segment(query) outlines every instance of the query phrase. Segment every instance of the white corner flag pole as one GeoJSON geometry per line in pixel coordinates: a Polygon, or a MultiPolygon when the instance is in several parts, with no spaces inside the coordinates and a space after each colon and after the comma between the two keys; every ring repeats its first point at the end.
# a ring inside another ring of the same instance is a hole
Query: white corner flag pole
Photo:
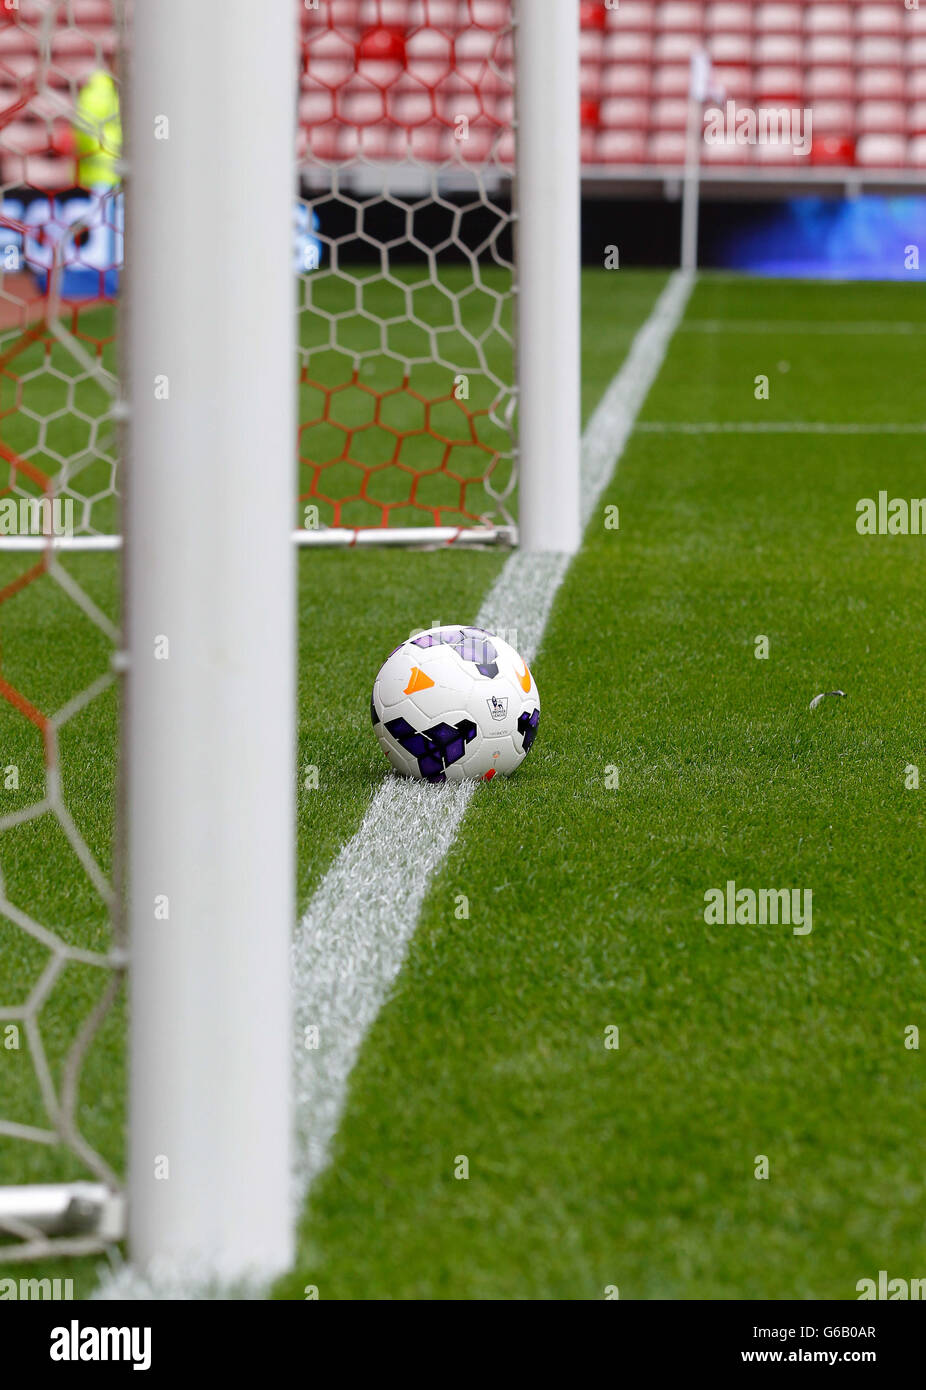
{"type": "Polygon", "coordinates": [[[579,357],[580,275],[579,63],[578,58],[579,13],[577,0],[517,0],[515,36],[517,121],[516,131],[519,441],[519,535],[521,547],[529,551],[575,552],[579,544],[580,361],[579,357]]]}
{"type": "Polygon", "coordinates": [[[129,665],[126,733],[131,967],[129,1238],[133,1265],[225,1280],[270,1278],[292,1263],[289,953],[294,914],[294,581],[292,533],[295,487],[293,210],[296,32],[293,11],[285,2],[256,8],[249,0],[135,0],[128,175],[130,438],[125,546],[129,665]]]}
{"type": "Polygon", "coordinates": [[[711,74],[710,60],[706,50],[698,49],[691,53],[685,167],[682,208],[681,268],[686,271],[696,271],[698,258],[698,232],[700,193],[700,157],[702,137],[704,103],[707,97],[711,74]]]}

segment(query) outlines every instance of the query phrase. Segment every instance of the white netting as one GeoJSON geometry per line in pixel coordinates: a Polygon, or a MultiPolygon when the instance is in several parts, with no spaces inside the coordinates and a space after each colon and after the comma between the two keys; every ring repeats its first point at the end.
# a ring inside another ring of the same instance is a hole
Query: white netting
{"type": "Polygon", "coordinates": [[[335,0],[302,10],[302,68],[299,104],[303,201],[298,215],[303,269],[300,303],[300,524],[353,527],[511,524],[515,488],[512,217],[510,195],[514,152],[511,6],[504,0],[335,0]]]}
{"type": "MultiPolygon", "coordinates": [[[[0,1184],[57,1182],[92,1177],[114,1188],[121,1162],[123,1029],[112,1008],[120,993],[124,956],[113,871],[118,613],[116,560],[110,556],[77,556],[55,551],[43,537],[111,533],[116,527],[117,388],[115,354],[115,303],[121,259],[121,135],[113,67],[118,16],[101,0],[21,0],[0,5],[0,696],[0,981],[0,1184]]],[[[0,1218],[0,1262],[49,1251],[50,1245],[73,1254],[100,1247],[93,1235],[49,1242],[49,1232],[22,1218],[0,1218]]]]}

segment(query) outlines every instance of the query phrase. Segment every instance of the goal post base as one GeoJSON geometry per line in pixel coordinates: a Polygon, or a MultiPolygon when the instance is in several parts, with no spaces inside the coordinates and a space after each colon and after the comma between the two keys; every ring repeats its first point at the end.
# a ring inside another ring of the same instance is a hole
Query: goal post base
{"type": "Polygon", "coordinates": [[[385,527],[353,529],[347,528],[331,528],[315,530],[295,530],[293,540],[300,547],[374,546],[421,547],[452,545],[457,546],[517,545],[517,527],[508,525],[485,527],[427,527],[389,528],[385,527]]]}
{"type": "Polygon", "coordinates": [[[101,1183],[89,1182],[0,1187],[0,1236],[14,1237],[9,1243],[0,1243],[0,1264],[20,1262],[56,1253],[76,1255],[97,1252],[125,1236],[125,1203],[123,1194],[101,1183]]]}

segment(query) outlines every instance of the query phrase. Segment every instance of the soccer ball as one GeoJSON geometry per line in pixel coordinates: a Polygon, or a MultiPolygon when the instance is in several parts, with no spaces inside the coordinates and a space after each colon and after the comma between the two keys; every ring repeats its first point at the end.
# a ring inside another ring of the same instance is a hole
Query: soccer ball
{"type": "Polygon", "coordinates": [[[523,760],[536,737],[540,710],[539,693],[527,665],[509,644],[477,627],[437,626],[406,640],[390,654],[376,677],[371,698],[371,718],[377,736],[392,766],[402,774],[436,783],[493,777],[513,772],[523,760]]]}

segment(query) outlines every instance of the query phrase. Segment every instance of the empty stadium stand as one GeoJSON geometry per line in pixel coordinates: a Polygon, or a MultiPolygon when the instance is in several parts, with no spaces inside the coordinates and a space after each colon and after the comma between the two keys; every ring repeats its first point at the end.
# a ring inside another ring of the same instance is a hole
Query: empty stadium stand
{"type": "MultiPolygon", "coordinates": [[[[618,0],[580,0],[582,160],[589,180],[619,173],[628,178],[677,171],[684,158],[689,62],[694,48],[706,48],[722,95],[739,105],[808,108],[813,112],[813,142],[808,158],[783,145],[703,145],[705,175],[811,179],[850,171],[857,179],[882,176],[913,184],[926,169],[926,6],[909,10],[901,0],[618,0]]],[[[512,54],[508,0],[322,0],[317,9],[299,6],[303,52],[298,106],[302,157],[336,164],[358,155],[374,161],[436,163],[452,157],[510,165],[514,153],[512,54]],[[453,136],[462,115],[470,122],[465,142],[453,136]]],[[[42,46],[47,0],[22,0],[11,10],[0,1],[0,175],[5,186],[23,182],[47,190],[74,184],[75,170],[63,118],[64,100],[101,64],[111,64],[115,46],[110,0],[70,0],[53,8],[50,40],[42,46]]]]}

